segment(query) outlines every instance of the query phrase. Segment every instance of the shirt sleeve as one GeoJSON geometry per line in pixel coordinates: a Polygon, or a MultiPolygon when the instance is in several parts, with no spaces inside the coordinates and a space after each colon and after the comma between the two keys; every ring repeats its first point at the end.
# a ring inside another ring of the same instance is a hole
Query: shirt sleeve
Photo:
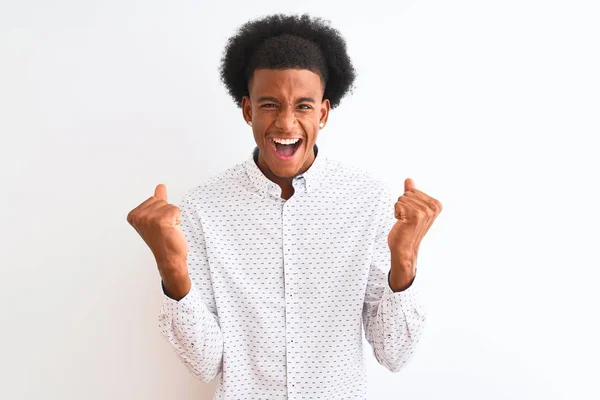
{"type": "Polygon", "coordinates": [[[172,299],[166,295],[163,288],[163,299],[158,318],[160,331],[190,372],[203,381],[208,382],[215,378],[222,370],[223,340],[218,318],[211,280],[203,230],[197,211],[185,196],[179,207],[181,211],[181,228],[185,235],[188,242],[188,256],[187,261],[191,284],[191,289],[185,297],[178,301],[172,299]]]}
{"type": "Polygon", "coordinates": [[[387,241],[389,232],[397,220],[394,215],[395,197],[386,189],[377,206],[377,229],[373,246],[372,260],[367,284],[363,309],[363,321],[366,339],[372,347],[374,355],[379,363],[392,372],[398,372],[411,358],[422,334],[426,319],[426,314],[419,299],[417,286],[419,282],[418,277],[414,279],[412,284],[405,290],[398,292],[392,290],[389,283],[389,275],[391,264],[391,255],[387,241]]]}

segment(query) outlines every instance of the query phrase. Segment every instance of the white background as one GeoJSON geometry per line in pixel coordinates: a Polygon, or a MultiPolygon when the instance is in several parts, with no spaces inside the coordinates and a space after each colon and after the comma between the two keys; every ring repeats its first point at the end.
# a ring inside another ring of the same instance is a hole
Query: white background
{"type": "Polygon", "coordinates": [[[330,114],[330,122],[317,142],[331,157],[359,166],[386,180],[401,196],[405,177],[412,177],[419,188],[442,202],[445,208],[422,243],[419,264],[424,296],[429,312],[429,327],[411,363],[398,374],[389,373],[369,355],[369,399],[598,399],[599,316],[598,271],[599,208],[600,14],[594,1],[369,1],[358,4],[318,1],[291,2],[105,1],[2,1],[0,8],[0,205],[2,301],[0,307],[1,399],[210,399],[215,384],[201,384],[189,374],[159,334],[156,319],[161,297],[158,275],[150,252],[125,218],[129,211],[152,194],[157,183],[166,183],[172,203],[203,180],[247,158],[254,145],[251,132],[219,80],[218,67],[226,40],[242,22],[273,12],[308,12],[329,19],[344,35],[359,75],[354,93],[330,114]]]}

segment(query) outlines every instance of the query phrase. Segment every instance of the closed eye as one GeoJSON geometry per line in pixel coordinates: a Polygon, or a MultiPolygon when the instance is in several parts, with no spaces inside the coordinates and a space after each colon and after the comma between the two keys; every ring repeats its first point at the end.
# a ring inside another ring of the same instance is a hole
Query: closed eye
{"type": "Polygon", "coordinates": [[[262,108],[267,108],[276,107],[276,105],[272,103],[267,103],[260,106],[262,108]]]}

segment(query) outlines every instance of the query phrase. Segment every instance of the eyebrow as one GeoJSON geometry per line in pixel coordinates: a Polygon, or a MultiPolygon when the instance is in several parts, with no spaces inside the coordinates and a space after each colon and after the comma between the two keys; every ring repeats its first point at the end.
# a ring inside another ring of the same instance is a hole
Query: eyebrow
{"type": "MultiPolygon", "coordinates": [[[[268,101],[278,103],[280,102],[277,98],[269,96],[264,96],[259,98],[257,101],[260,102],[268,101]]],[[[301,103],[306,102],[315,104],[317,102],[311,97],[302,97],[298,99],[297,98],[297,103],[301,103]]]]}
{"type": "Polygon", "coordinates": [[[316,102],[313,98],[309,97],[300,97],[297,102],[301,102],[316,103],[316,102]]]}

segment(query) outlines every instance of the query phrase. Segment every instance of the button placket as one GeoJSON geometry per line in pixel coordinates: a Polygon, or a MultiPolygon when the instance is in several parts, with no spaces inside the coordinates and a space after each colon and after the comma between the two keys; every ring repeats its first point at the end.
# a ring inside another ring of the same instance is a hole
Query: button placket
{"type": "Polygon", "coordinates": [[[286,319],[286,353],[288,366],[287,370],[288,388],[290,391],[295,387],[294,380],[294,368],[288,367],[295,364],[295,347],[294,330],[296,319],[294,314],[295,312],[294,271],[295,261],[293,258],[293,248],[294,244],[293,239],[294,235],[293,228],[294,213],[295,207],[294,196],[285,202],[282,209],[283,257],[285,301],[286,319]]]}

